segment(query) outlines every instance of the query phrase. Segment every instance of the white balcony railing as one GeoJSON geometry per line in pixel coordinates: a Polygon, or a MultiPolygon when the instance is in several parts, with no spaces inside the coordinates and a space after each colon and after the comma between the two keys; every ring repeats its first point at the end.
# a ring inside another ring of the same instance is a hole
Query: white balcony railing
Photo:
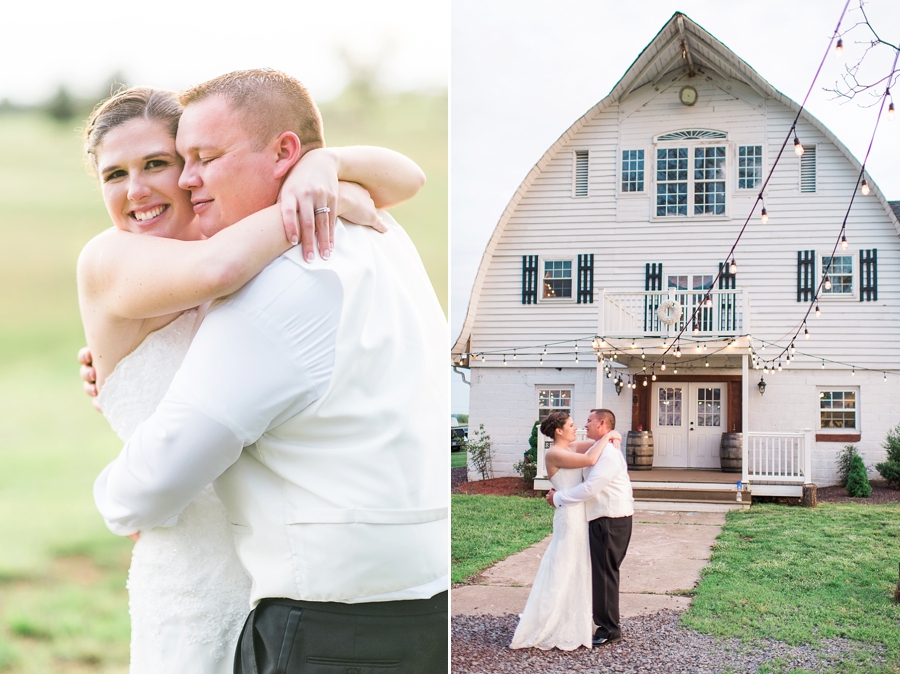
{"type": "Polygon", "coordinates": [[[676,334],[684,328],[687,335],[712,336],[737,336],[748,332],[749,326],[745,325],[744,317],[748,316],[746,290],[739,289],[689,292],[675,290],[634,292],[610,292],[602,289],[601,294],[598,334],[605,337],[667,336],[676,334]],[[669,299],[677,301],[681,308],[681,317],[672,325],[668,325],[661,320],[658,310],[661,304],[669,299]],[[712,306],[699,306],[708,293],[711,297],[712,306]]]}
{"type": "Polygon", "coordinates": [[[774,483],[811,483],[811,452],[814,441],[814,433],[808,429],[802,432],[792,433],[745,432],[742,450],[742,479],[751,483],[763,482],[774,483]]]}

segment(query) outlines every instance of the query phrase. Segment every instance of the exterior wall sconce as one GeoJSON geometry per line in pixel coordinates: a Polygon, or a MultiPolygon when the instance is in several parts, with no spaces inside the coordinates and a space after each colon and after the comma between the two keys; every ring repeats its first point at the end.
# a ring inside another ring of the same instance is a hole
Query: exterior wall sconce
{"type": "Polygon", "coordinates": [[[765,382],[763,377],[761,377],[760,381],[758,384],[758,389],[760,393],[761,396],[763,396],[765,392],[766,388],[766,382],[765,382]]]}
{"type": "Polygon", "coordinates": [[[615,386],[617,394],[618,395],[620,395],[622,390],[624,387],[624,382],[621,378],[617,378],[615,382],[615,386]]]}

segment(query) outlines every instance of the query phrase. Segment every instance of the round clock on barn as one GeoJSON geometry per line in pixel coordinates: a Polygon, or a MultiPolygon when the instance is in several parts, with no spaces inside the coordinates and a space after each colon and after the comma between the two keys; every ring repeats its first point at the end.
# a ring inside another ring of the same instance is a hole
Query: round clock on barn
{"type": "Polygon", "coordinates": [[[697,92],[692,86],[685,86],[680,90],[679,95],[680,100],[684,105],[691,106],[696,103],[698,96],[697,92]]]}

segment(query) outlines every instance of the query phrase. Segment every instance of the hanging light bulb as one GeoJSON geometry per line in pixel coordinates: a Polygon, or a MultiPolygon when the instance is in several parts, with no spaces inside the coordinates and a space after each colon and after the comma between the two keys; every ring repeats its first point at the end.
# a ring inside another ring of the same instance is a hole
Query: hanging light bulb
{"type": "Polygon", "coordinates": [[[707,358],[705,362],[705,367],[709,368],[709,363],[707,358]]]}
{"type": "Polygon", "coordinates": [[[646,364],[645,363],[642,367],[642,371],[645,372],[646,372],[647,368],[646,364]]]}
{"type": "Polygon", "coordinates": [[[851,376],[855,376],[855,367],[853,367],[851,372],[851,376]]]}
{"type": "Polygon", "coordinates": [[[821,369],[825,370],[825,362],[826,361],[822,360],[821,369]]]}
{"type": "Polygon", "coordinates": [[[815,309],[815,314],[817,318],[821,316],[821,312],[818,304],[816,304],[815,309]]]}
{"type": "Polygon", "coordinates": [[[842,250],[847,250],[848,246],[848,242],[845,235],[842,234],[841,242],[840,243],[842,250]]]}
{"type": "Polygon", "coordinates": [[[861,191],[864,196],[868,196],[870,193],[870,187],[864,177],[861,184],[861,191]]]}
{"type": "Polygon", "coordinates": [[[708,347],[705,341],[702,345],[703,351],[706,351],[708,347]]]}
{"type": "Polygon", "coordinates": [[[808,330],[805,326],[804,329],[804,338],[809,341],[810,335],[808,330]]]}
{"type": "Polygon", "coordinates": [[[843,43],[841,38],[839,38],[836,44],[835,49],[835,58],[840,59],[842,55],[843,49],[843,43]]]}
{"type": "Polygon", "coordinates": [[[768,374],[769,372],[769,370],[767,362],[765,362],[764,365],[764,374],[768,374]]]}
{"type": "Polygon", "coordinates": [[[641,358],[644,359],[646,358],[645,354],[643,349],[642,348],[641,354],[641,358]]]}
{"type": "Polygon", "coordinates": [[[732,274],[736,274],[737,272],[737,267],[736,262],[734,258],[733,257],[729,266],[729,273],[732,274]]]}
{"type": "Polygon", "coordinates": [[[676,374],[678,373],[678,370],[676,366],[673,370],[673,373],[676,374]]]}
{"type": "Polygon", "coordinates": [[[766,225],[767,225],[769,221],[769,218],[766,207],[763,207],[761,213],[761,224],[766,225]]]}
{"type": "MultiPolygon", "coordinates": [[[[506,356],[504,353],[503,360],[503,366],[507,366],[507,361],[506,356]]],[[[577,356],[576,358],[576,363],[577,361],[577,356]]]]}
{"type": "Polygon", "coordinates": [[[780,372],[783,370],[781,361],[778,361],[778,371],[780,372]]]}
{"type": "Polygon", "coordinates": [[[651,378],[654,382],[655,381],[657,380],[657,375],[656,377],[655,372],[652,372],[651,374],[651,378]]]}
{"type": "Polygon", "coordinates": [[[540,357],[540,361],[539,364],[542,365],[544,361],[543,357],[543,353],[540,357]]]}
{"type": "Polygon", "coordinates": [[[665,360],[663,359],[661,362],[661,369],[663,372],[666,368],[665,360]]]}
{"type": "Polygon", "coordinates": [[[699,333],[700,330],[699,325],[695,320],[693,326],[693,331],[695,334],[699,333]]]}
{"type": "Polygon", "coordinates": [[[633,338],[631,343],[631,347],[632,349],[636,348],[636,343],[634,338],[633,338]]]}
{"type": "Polygon", "coordinates": [[[706,298],[704,303],[707,308],[712,307],[712,302],[711,295],[707,294],[706,298]]]}
{"type": "Polygon", "coordinates": [[[579,361],[579,357],[577,352],[576,351],[575,358],[575,362],[578,363],[579,361]]]}
{"type": "Polygon", "coordinates": [[[617,352],[615,353],[613,353],[613,360],[617,360],[617,356],[618,356],[617,352]]]}
{"type": "Polygon", "coordinates": [[[830,291],[832,288],[832,283],[829,277],[826,275],[823,286],[826,291],[830,291]]]}
{"type": "Polygon", "coordinates": [[[543,349],[543,355],[546,355],[547,351],[547,349],[546,344],[543,349]]]}
{"type": "Polygon", "coordinates": [[[648,381],[646,377],[644,377],[643,382],[643,386],[647,386],[648,385],[648,381]]]}
{"type": "Polygon", "coordinates": [[[804,149],[798,138],[795,133],[794,142],[794,149],[797,156],[801,158],[804,153],[804,149]]]}
{"type": "Polygon", "coordinates": [[[889,105],[888,112],[888,120],[890,121],[894,121],[895,115],[895,109],[894,104],[892,101],[889,105]]]}
{"type": "Polygon", "coordinates": [[[887,381],[887,378],[886,373],[883,373],[883,380],[886,381],[887,381]]]}
{"type": "Polygon", "coordinates": [[[696,348],[698,352],[702,351],[702,345],[701,343],[697,343],[696,348]]]}
{"type": "Polygon", "coordinates": [[[676,347],[675,354],[676,358],[680,358],[682,354],[681,352],[680,345],[681,344],[677,344],[676,347]]]}
{"type": "Polygon", "coordinates": [[[790,345],[790,354],[792,357],[795,353],[795,346],[793,340],[790,345]]]}

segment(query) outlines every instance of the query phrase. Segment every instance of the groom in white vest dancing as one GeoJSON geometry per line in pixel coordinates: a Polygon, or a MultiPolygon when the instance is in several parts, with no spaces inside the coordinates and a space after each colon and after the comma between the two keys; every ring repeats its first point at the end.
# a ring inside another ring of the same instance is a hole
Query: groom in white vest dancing
{"type": "MultiPolygon", "coordinates": [[[[139,427],[118,458],[105,469],[95,484],[95,501],[112,531],[123,536],[170,523],[212,480],[228,514],[239,557],[252,579],[251,603],[256,607],[245,624],[235,661],[235,673],[390,670],[399,674],[447,671],[448,522],[446,322],[416,250],[404,232],[385,214],[388,233],[337,224],[334,251],[328,261],[303,259],[299,245],[278,258],[238,292],[212,305],[173,383],[155,414],[139,427]]],[[[310,146],[323,145],[319,112],[300,83],[276,71],[258,70],[228,74],[187,91],[175,146],[186,161],[180,187],[190,190],[202,233],[208,236],[277,201],[282,178],[310,146]],[[309,109],[305,119],[297,119],[298,100],[309,109]]]]}
{"type": "MultiPolygon", "coordinates": [[[[547,496],[548,502],[556,507],[564,507],[584,502],[589,523],[589,535],[593,604],[593,620],[597,628],[594,634],[593,646],[602,646],[620,641],[622,637],[619,621],[619,571],[631,538],[634,500],[626,463],[621,451],[610,442],[603,451],[596,464],[585,471],[585,478],[581,484],[558,492],[551,490],[547,496]]],[[[615,415],[608,409],[595,409],[590,412],[586,426],[587,437],[596,441],[615,428],[615,415]]]]}

